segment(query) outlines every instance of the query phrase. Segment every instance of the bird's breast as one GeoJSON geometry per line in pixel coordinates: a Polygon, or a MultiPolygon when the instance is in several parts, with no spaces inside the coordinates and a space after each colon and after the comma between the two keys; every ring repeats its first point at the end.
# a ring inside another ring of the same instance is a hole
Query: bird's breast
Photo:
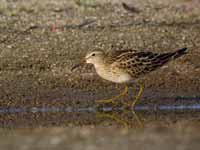
{"type": "Polygon", "coordinates": [[[96,70],[97,74],[104,79],[117,83],[123,83],[131,81],[132,78],[131,77],[129,74],[120,69],[111,67],[105,67],[101,66],[103,67],[97,67],[96,70]]]}

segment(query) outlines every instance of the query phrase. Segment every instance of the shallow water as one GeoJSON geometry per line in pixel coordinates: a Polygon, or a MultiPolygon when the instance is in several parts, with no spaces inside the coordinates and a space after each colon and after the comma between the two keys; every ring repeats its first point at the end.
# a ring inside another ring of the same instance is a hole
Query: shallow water
{"type": "MultiPolygon", "coordinates": [[[[1,108],[0,111],[1,114],[10,113],[22,113],[26,112],[37,113],[49,113],[58,112],[56,113],[63,112],[72,113],[91,112],[98,112],[98,110],[100,110],[104,112],[109,112],[115,110],[115,111],[120,110],[118,111],[123,111],[124,108],[122,107],[118,107],[113,109],[113,107],[106,107],[98,108],[98,109],[94,107],[77,108],[69,107],[32,107],[30,108],[1,108]]],[[[186,105],[188,104],[171,105],[167,104],[169,105],[157,105],[153,106],[143,105],[135,106],[134,110],[137,112],[138,111],[164,111],[168,110],[175,111],[185,111],[187,110],[200,111],[200,104],[192,104],[186,105]]]]}
{"type": "MultiPolygon", "coordinates": [[[[82,105],[81,103],[75,106],[63,105],[55,106],[51,105],[47,106],[47,105],[36,106],[26,107],[25,106],[17,107],[18,106],[0,108],[0,114],[1,118],[0,123],[1,127],[7,128],[8,127],[35,127],[42,126],[46,127],[51,126],[72,126],[93,125],[97,126],[103,123],[111,123],[113,125],[121,126],[119,122],[113,120],[108,117],[97,117],[98,114],[110,114],[108,115],[117,114],[118,118],[126,120],[131,124],[138,126],[133,115],[130,108],[123,107],[121,104],[114,106],[110,104],[96,105],[93,103],[88,106],[82,105]]],[[[147,125],[154,122],[159,122],[163,123],[167,121],[174,122],[172,121],[189,120],[198,120],[199,118],[198,116],[200,112],[200,99],[197,97],[181,97],[171,98],[170,103],[169,102],[170,97],[163,97],[163,99],[157,101],[160,103],[141,103],[137,104],[134,108],[135,113],[141,117],[147,125]]]]}

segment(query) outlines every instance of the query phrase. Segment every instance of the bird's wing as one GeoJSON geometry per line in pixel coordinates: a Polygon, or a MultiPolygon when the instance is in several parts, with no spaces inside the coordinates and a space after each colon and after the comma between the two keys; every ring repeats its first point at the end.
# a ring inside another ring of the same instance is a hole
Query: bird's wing
{"type": "Polygon", "coordinates": [[[137,52],[138,51],[136,51],[132,49],[124,49],[126,50],[122,50],[112,51],[107,54],[107,56],[108,60],[107,58],[108,63],[112,64],[113,63],[118,60],[125,57],[125,56],[133,54],[137,52]]]}
{"type": "Polygon", "coordinates": [[[112,65],[117,66],[117,67],[125,70],[133,77],[137,77],[143,74],[145,74],[154,70],[162,66],[170,60],[175,56],[176,52],[160,54],[156,53],[148,52],[125,52],[118,55],[115,58],[115,60],[112,65]]]}

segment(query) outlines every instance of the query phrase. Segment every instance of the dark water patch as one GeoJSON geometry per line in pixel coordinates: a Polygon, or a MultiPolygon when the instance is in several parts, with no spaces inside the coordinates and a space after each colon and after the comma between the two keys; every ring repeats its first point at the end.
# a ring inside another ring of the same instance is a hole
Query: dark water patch
{"type": "MultiPolygon", "coordinates": [[[[108,112],[115,110],[116,111],[122,111],[125,109],[122,107],[118,107],[114,108],[110,106],[106,106],[108,107],[102,107],[98,108],[94,107],[77,108],[69,107],[48,107],[40,107],[22,108],[1,108],[0,111],[1,114],[12,113],[22,113],[26,112],[33,113],[56,113],[60,112],[73,113],[90,112],[94,112],[94,113],[99,111],[108,112]]],[[[185,111],[189,110],[200,111],[200,104],[191,104],[189,105],[183,104],[179,105],[157,105],[153,106],[145,105],[141,105],[135,106],[134,110],[137,111],[164,111],[168,110],[177,111],[185,111]]]]}

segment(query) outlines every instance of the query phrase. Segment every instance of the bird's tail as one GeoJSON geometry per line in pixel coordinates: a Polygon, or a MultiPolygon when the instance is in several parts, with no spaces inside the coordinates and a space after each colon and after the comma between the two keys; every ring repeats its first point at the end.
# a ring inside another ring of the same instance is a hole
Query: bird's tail
{"type": "Polygon", "coordinates": [[[182,48],[180,49],[179,49],[174,52],[166,53],[157,55],[152,61],[153,66],[157,67],[162,66],[171,60],[178,58],[187,53],[187,48],[182,48]]]}
{"type": "Polygon", "coordinates": [[[179,49],[174,52],[173,51],[173,55],[172,58],[175,59],[182,56],[182,55],[186,54],[188,49],[186,48],[183,48],[179,49]]]}
{"type": "Polygon", "coordinates": [[[160,61],[164,61],[165,62],[178,58],[187,53],[187,48],[183,48],[179,49],[174,52],[167,53],[161,54],[157,57],[160,61]]]}

